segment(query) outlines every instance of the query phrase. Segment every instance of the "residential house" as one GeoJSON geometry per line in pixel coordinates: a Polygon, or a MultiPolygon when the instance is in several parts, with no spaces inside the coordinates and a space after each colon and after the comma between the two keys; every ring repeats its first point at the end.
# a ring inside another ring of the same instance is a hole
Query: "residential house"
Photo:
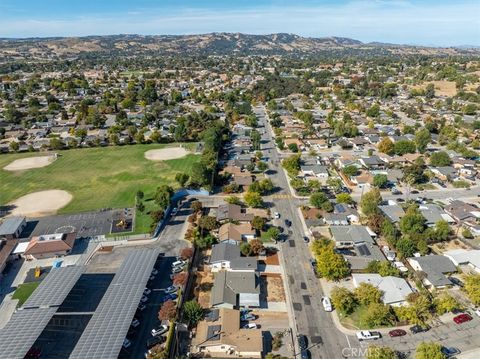
{"type": "Polygon", "coordinates": [[[74,245],[76,237],[76,232],[70,233],[59,233],[36,236],[32,237],[24,253],[25,258],[30,259],[40,259],[64,256],[70,253],[74,245]]]}
{"type": "Polygon", "coordinates": [[[397,204],[393,205],[380,205],[379,208],[382,213],[389,219],[389,221],[395,224],[399,222],[401,218],[405,215],[405,212],[402,207],[401,207],[397,204]]]}
{"type": "Polygon", "coordinates": [[[241,206],[234,204],[223,204],[218,206],[217,213],[217,220],[221,222],[224,221],[232,221],[245,222],[249,222],[253,220],[253,214],[248,214],[241,206]]]}
{"type": "Polygon", "coordinates": [[[192,340],[192,352],[196,355],[197,353],[204,357],[235,358],[262,358],[263,344],[262,329],[240,329],[240,311],[226,308],[220,308],[218,309],[212,309],[205,319],[199,322],[196,331],[192,340]]]}
{"type": "Polygon", "coordinates": [[[234,244],[239,244],[243,241],[248,241],[252,240],[256,238],[256,231],[252,227],[250,223],[242,223],[238,224],[230,223],[224,223],[219,229],[218,234],[219,241],[222,242],[227,241],[234,244]]]}
{"type": "Polygon", "coordinates": [[[456,221],[442,209],[439,205],[433,204],[419,204],[419,210],[423,216],[426,220],[426,226],[433,227],[440,221],[445,221],[451,224],[456,221]]]}
{"type": "Polygon", "coordinates": [[[455,266],[467,266],[477,273],[480,273],[480,250],[476,250],[456,249],[457,250],[452,250],[444,252],[443,255],[451,260],[455,266]]]}
{"type": "Polygon", "coordinates": [[[217,272],[221,270],[248,272],[255,272],[257,269],[257,259],[253,257],[241,257],[240,248],[238,245],[227,242],[223,242],[213,246],[209,262],[212,272],[217,272]]]}
{"type": "Polygon", "coordinates": [[[378,274],[372,274],[354,273],[352,275],[353,283],[356,289],[361,283],[367,283],[372,285],[383,292],[382,298],[382,302],[387,305],[398,306],[404,305],[409,294],[414,292],[406,280],[402,278],[391,276],[387,276],[383,277],[378,274]]]}
{"type": "Polygon", "coordinates": [[[454,167],[448,166],[443,166],[441,167],[430,167],[430,170],[434,173],[437,178],[443,181],[451,181],[457,178],[457,171],[454,167]]]}
{"type": "Polygon", "coordinates": [[[359,223],[360,219],[359,213],[356,209],[349,206],[345,204],[338,203],[334,205],[334,213],[339,214],[345,214],[350,224],[355,224],[359,223]]]}
{"type": "Polygon", "coordinates": [[[450,280],[444,274],[453,273],[457,271],[455,264],[447,257],[439,255],[429,255],[427,256],[409,258],[407,259],[412,268],[416,271],[420,271],[425,273],[425,277],[423,281],[426,286],[431,286],[437,288],[443,288],[452,284],[450,280]]]}
{"type": "Polygon", "coordinates": [[[0,225],[0,240],[3,239],[7,240],[18,239],[26,226],[26,217],[17,216],[15,217],[9,217],[4,220],[0,225]]]}
{"type": "Polygon", "coordinates": [[[466,221],[471,221],[475,222],[476,218],[480,218],[480,209],[473,205],[468,203],[463,202],[458,200],[454,200],[448,205],[444,209],[446,213],[450,215],[453,219],[459,223],[466,221]]]}
{"type": "Polygon", "coordinates": [[[364,167],[367,169],[372,170],[385,168],[386,163],[379,157],[377,156],[372,156],[368,157],[364,157],[359,160],[359,161],[362,165],[364,167]]]}
{"type": "Polygon", "coordinates": [[[334,226],[347,226],[350,224],[346,214],[339,213],[325,213],[324,218],[324,220],[327,225],[334,226]]]}
{"type": "Polygon", "coordinates": [[[370,232],[368,231],[366,227],[359,225],[351,225],[347,226],[335,226],[330,228],[331,234],[337,248],[350,248],[357,244],[366,243],[374,244],[375,243],[370,232]]]}
{"type": "Polygon", "coordinates": [[[308,176],[326,179],[330,176],[329,175],[328,168],[325,166],[317,164],[303,164],[305,165],[301,165],[301,171],[303,176],[306,177],[308,176]]]}
{"type": "Polygon", "coordinates": [[[247,271],[237,272],[239,271],[228,271],[222,270],[214,274],[214,282],[211,294],[211,306],[219,308],[229,308],[231,309],[241,307],[260,307],[260,288],[259,277],[255,272],[247,271]]]}

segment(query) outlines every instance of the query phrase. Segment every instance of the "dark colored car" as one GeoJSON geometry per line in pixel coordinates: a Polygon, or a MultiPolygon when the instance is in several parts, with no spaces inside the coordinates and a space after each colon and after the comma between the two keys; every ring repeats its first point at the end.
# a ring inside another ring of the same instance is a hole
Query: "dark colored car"
{"type": "Polygon", "coordinates": [[[453,318],[454,322],[457,324],[461,324],[472,320],[472,317],[468,314],[461,314],[453,318]]]}
{"type": "Polygon", "coordinates": [[[280,233],[283,233],[284,232],[284,228],[279,226],[278,229],[280,233]]]}
{"type": "Polygon", "coordinates": [[[423,332],[427,332],[429,329],[429,327],[423,327],[419,325],[415,325],[410,328],[410,331],[414,334],[422,333],[423,332]]]}
{"type": "Polygon", "coordinates": [[[307,350],[301,350],[300,354],[300,358],[303,359],[310,359],[310,352],[307,350]]]}
{"type": "Polygon", "coordinates": [[[162,302],[165,302],[169,300],[173,300],[177,299],[178,295],[176,293],[172,293],[170,294],[169,294],[164,297],[163,296],[162,302]]]}
{"type": "Polygon", "coordinates": [[[284,220],[286,226],[289,227],[291,227],[292,223],[290,220],[286,219],[285,218],[285,222],[284,220]]]}
{"type": "Polygon", "coordinates": [[[420,192],[416,190],[412,190],[411,193],[412,194],[417,194],[420,192]]]}
{"type": "Polygon", "coordinates": [[[309,243],[309,238],[305,236],[304,235],[303,239],[305,243],[309,243]]]}
{"type": "Polygon", "coordinates": [[[304,335],[298,335],[298,339],[297,337],[299,347],[302,351],[306,350],[308,346],[308,341],[306,336],[304,335]]]}
{"type": "Polygon", "coordinates": [[[464,283],[460,280],[459,279],[454,277],[451,277],[449,278],[452,283],[458,286],[463,287],[464,287],[464,283]]]}
{"type": "Polygon", "coordinates": [[[147,348],[149,348],[149,349],[159,344],[163,343],[166,339],[165,337],[161,336],[154,336],[156,337],[149,338],[146,343],[147,348]]]}
{"type": "Polygon", "coordinates": [[[400,329],[394,329],[396,330],[392,330],[388,333],[390,337],[398,337],[406,335],[408,333],[404,330],[400,329]]]}
{"type": "Polygon", "coordinates": [[[459,349],[452,347],[443,347],[442,346],[441,351],[447,358],[449,358],[453,356],[461,353],[459,349]]]}

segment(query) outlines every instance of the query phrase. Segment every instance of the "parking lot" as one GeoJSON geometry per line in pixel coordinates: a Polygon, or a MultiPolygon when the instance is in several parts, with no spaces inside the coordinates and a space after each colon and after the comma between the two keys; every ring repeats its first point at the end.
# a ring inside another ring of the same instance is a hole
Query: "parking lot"
{"type": "Polygon", "coordinates": [[[145,303],[146,309],[142,311],[137,311],[136,318],[140,321],[140,325],[136,328],[132,328],[127,338],[131,341],[132,345],[127,349],[123,349],[119,357],[121,358],[144,359],[147,351],[146,343],[148,339],[152,337],[151,330],[158,327],[161,323],[157,316],[162,304],[162,300],[165,295],[163,289],[172,285],[172,280],[170,279],[171,265],[176,259],[175,257],[160,257],[155,266],[158,272],[154,280],[149,282],[148,287],[152,291],[148,296],[149,300],[145,303]]]}
{"type": "Polygon", "coordinates": [[[121,219],[131,220],[134,214],[133,209],[116,209],[110,210],[60,215],[51,216],[29,219],[27,226],[21,236],[25,238],[34,235],[40,235],[44,234],[77,231],[77,237],[92,237],[111,233],[112,227],[117,232],[122,229],[117,226],[121,219]]]}

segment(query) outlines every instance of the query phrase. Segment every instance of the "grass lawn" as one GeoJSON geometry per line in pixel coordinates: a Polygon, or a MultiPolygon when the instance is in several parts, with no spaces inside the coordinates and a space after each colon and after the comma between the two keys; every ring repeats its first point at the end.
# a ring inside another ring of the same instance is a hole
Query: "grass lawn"
{"type": "MultiPolygon", "coordinates": [[[[73,200],[65,207],[58,213],[70,213],[94,210],[102,208],[119,208],[133,206],[135,201],[135,195],[138,190],[144,191],[146,200],[152,196],[158,186],[162,184],[178,186],[174,180],[174,176],[178,172],[190,173],[192,164],[198,161],[201,157],[192,154],[180,159],[156,162],[144,159],[144,152],[148,150],[162,148],[176,145],[153,144],[149,145],[137,145],[79,149],[60,151],[58,159],[48,166],[19,172],[9,172],[2,169],[15,159],[44,155],[46,153],[33,153],[0,155],[0,182],[2,186],[0,193],[0,205],[4,205],[28,193],[51,189],[59,189],[69,191],[73,196],[73,200]]],[[[150,224],[147,218],[137,218],[136,234],[148,231],[150,224]]],[[[148,211],[150,206],[145,202],[148,211]]]]}
{"type": "Polygon", "coordinates": [[[20,284],[14,293],[12,297],[14,299],[18,299],[19,301],[18,306],[21,306],[29,297],[38,286],[41,282],[39,281],[37,282],[32,282],[20,284]]]}

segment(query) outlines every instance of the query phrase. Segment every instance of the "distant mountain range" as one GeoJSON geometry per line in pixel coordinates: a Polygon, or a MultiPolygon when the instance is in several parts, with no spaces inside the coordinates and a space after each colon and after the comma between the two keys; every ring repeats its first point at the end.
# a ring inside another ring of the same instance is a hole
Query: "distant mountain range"
{"type": "Polygon", "coordinates": [[[363,43],[357,40],[339,37],[309,38],[291,34],[281,33],[265,35],[255,35],[236,33],[211,33],[194,35],[122,35],[52,38],[0,39],[0,57],[4,57],[3,62],[17,58],[42,58],[73,57],[94,54],[101,56],[122,55],[128,56],[141,54],[150,55],[171,55],[175,54],[194,55],[304,55],[329,54],[366,55],[406,55],[413,54],[446,56],[450,55],[471,54],[480,55],[480,49],[473,47],[433,47],[389,44],[379,43],[363,43]]]}

